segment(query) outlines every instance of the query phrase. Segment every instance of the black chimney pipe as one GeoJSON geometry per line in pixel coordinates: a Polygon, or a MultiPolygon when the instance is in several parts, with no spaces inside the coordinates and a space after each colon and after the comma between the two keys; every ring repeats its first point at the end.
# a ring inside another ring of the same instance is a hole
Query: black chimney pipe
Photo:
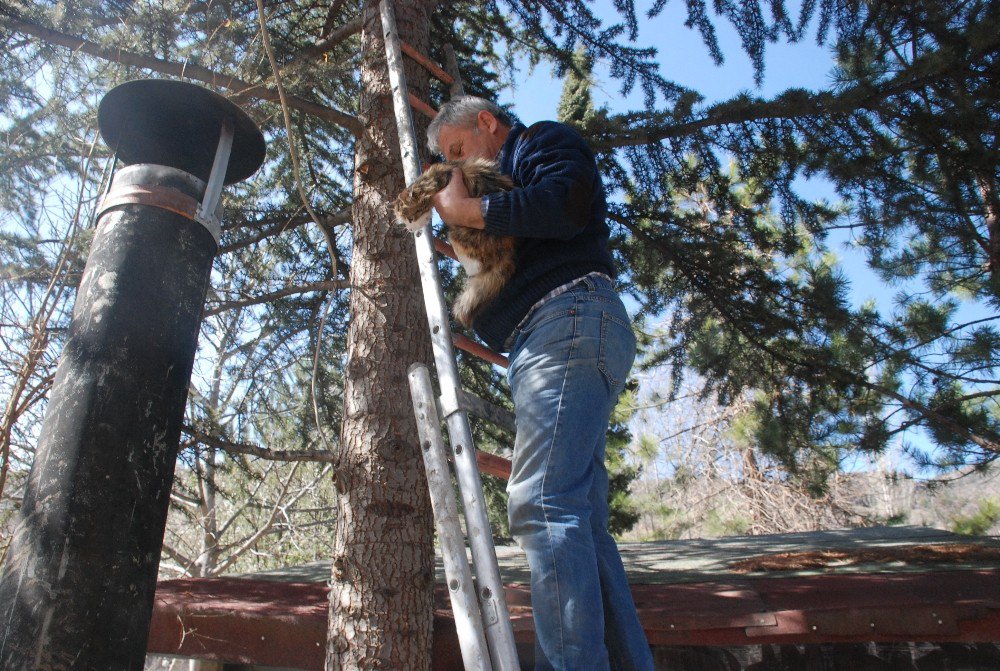
{"type": "Polygon", "coordinates": [[[81,669],[138,670],[143,668],[159,562],[183,414],[209,278],[221,228],[217,215],[221,186],[249,177],[262,165],[265,149],[263,137],[253,121],[232,102],[200,86],[178,81],[138,80],[113,88],[100,103],[99,121],[102,137],[127,167],[118,171],[98,214],[97,230],[78,291],[67,342],[60,359],[16,527],[0,577],[0,668],[9,671],[81,669]]]}

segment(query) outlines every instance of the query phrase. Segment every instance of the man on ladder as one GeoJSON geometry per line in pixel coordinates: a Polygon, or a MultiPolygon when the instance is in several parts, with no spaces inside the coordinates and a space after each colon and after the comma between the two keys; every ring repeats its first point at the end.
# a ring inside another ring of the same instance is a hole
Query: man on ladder
{"type": "Polygon", "coordinates": [[[474,330],[492,349],[509,352],[508,378],[513,393],[517,429],[511,477],[508,484],[510,530],[527,555],[531,573],[531,594],[536,637],[536,668],[575,671],[607,669],[653,669],[652,657],[633,602],[618,549],[608,530],[608,475],[604,464],[606,434],[611,414],[633,363],[636,345],[626,310],[613,287],[614,265],[608,247],[605,193],[593,154],[577,131],[557,122],[540,122],[528,127],[512,123],[500,108],[484,99],[466,96],[445,103],[428,129],[429,147],[451,161],[478,157],[497,160],[501,171],[512,177],[517,189],[473,199],[456,176],[434,199],[435,208],[447,226],[465,226],[519,238],[517,269],[498,297],[475,319],[474,330]]]}

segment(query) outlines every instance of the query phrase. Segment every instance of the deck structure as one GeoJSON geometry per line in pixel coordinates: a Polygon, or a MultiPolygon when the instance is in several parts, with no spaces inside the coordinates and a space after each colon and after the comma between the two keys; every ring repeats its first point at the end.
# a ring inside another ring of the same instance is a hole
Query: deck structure
{"type": "MultiPolygon", "coordinates": [[[[639,612],[651,644],[659,650],[678,646],[733,647],[843,643],[990,643],[1000,641],[1000,539],[972,538],[921,527],[883,527],[765,536],[627,544],[620,545],[639,612]]],[[[159,582],[150,634],[150,653],[224,661],[247,665],[309,670],[323,668],[326,634],[328,565],[321,562],[244,576],[210,579],[170,580],[159,582]]],[[[498,556],[519,651],[525,663],[529,662],[534,642],[527,571],[523,554],[515,547],[498,547],[498,556]]],[[[442,573],[439,566],[433,656],[435,669],[461,669],[461,661],[442,573]]]]}

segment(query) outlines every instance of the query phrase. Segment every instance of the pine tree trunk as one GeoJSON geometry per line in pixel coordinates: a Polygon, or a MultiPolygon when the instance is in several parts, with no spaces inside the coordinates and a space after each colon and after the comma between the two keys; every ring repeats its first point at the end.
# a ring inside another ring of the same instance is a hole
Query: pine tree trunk
{"type": "MultiPolygon", "coordinates": [[[[336,471],[338,521],[333,558],[326,663],[327,670],[381,669],[427,669],[430,665],[433,572],[432,517],[407,382],[407,369],[414,361],[430,361],[430,346],[412,237],[391,217],[390,204],[404,184],[377,1],[365,0],[363,10],[361,85],[359,115],[365,128],[356,145],[353,215],[354,230],[351,266],[351,306],[340,459],[336,471]]],[[[396,0],[395,7],[401,37],[426,54],[430,22],[426,4],[412,0],[396,0]]],[[[411,92],[426,99],[427,75],[408,62],[407,79],[411,92]]]]}

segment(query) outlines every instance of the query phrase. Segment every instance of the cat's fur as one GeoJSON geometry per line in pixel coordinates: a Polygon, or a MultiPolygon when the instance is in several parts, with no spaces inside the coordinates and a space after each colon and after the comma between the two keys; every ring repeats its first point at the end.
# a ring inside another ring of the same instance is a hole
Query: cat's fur
{"type": "MultiPolygon", "coordinates": [[[[467,274],[467,280],[452,310],[460,323],[469,327],[482,308],[494,299],[515,270],[515,238],[493,234],[482,230],[458,226],[449,226],[448,239],[467,274]]],[[[494,192],[511,190],[514,186],[510,178],[498,172],[494,162],[484,159],[471,159],[464,161],[454,161],[434,164],[397,197],[393,207],[397,220],[413,232],[420,230],[430,222],[432,205],[431,198],[448,184],[455,168],[461,169],[466,187],[472,197],[477,197],[494,192]]]]}

